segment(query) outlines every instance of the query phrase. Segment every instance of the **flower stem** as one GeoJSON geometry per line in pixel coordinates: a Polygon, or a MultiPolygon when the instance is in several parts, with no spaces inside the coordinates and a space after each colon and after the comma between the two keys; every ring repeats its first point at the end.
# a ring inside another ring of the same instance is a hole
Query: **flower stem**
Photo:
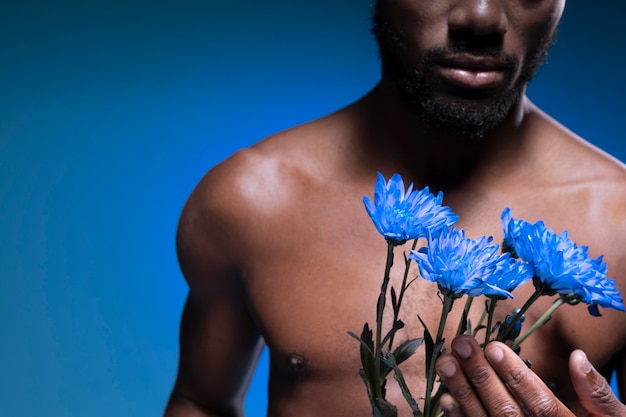
{"type": "Polygon", "coordinates": [[[503,325],[503,329],[495,340],[500,341],[506,340],[508,334],[516,323],[521,319],[533,303],[543,295],[543,291],[540,289],[536,289],[535,291],[529,298],[522,307],[512,319],[509,323],[503,325]]]}
{"type": "Polygon", "coordinates": [[[531,335],[534,331],[545,323],[551,316],[558,307],[565,303],[565,299],[561,296],[553,302],[553,303],[547,311],[519,338],[513,343],[511,347],[513,350],[517,349],[524,340],[531,335]]]}
{"type": "MultiPolygon", "coordinates": [[[[434,348],[431,357],[427,359],[426,391],[425,395],[424,412],[425,416],[432,416],[435,411],[431,409],[433,405],[431,403],[432,399],[431,396],[434,384],[436,374],[435,371],[435,363],[440,354],[441,344],[448,314],[451,311],[454,300],[453,296],[444,294],[443,304],[437,335],[434,341],[434,348]]],[[[436,406],[438,402],[432,403],[436,406]]]]}
{"type": "Polygon", "coordinates": [[[483,348],[484,349],[490,340],[493,329],[493,318],[495,310],[497,300],[493,297],[489,297],[487,301],[488,305],[486,310],[487,312],[487,324],[483,348]]]}
{"type": "Polygon", "coordinates": [[[387,294],[387,289],[390,278],[390,271],[393,265],[394,249],[394,245],[388,242],[387,249],[387,257],[384,277],[377,305],[376,325],[375,356],[374,360],[375,386],[371,387],[374,398],[384,398],[382,386],[381,373],[381,362],[382,348],[381,344],[382,336],[382,328],[383,314],[385,306],[387,294]]]}
{"type": "MultiPolygon", "coordinates": [[[[405,257],[405,269],[403,277],[402,284],[398,298],[396,307],[394,311],[394,316],[393,324],[394,326],[399,317],[400,307],[406,290],[410,284],[410,281],[407,285],[407,283],[411,261],[410,257],[405,257]]],[[[390,336],[388,348],[391,352],[395,335],[395,332],[390,336]]],[[[417,243],[417,239],[414,239],[412,245],[411,250],[415,250],[417,243]]]]}
{"type": "Polygon", "coordinates": [[[475,297],[469,296],[468,295],[464,308],[464,312],[457,328],[456,334],[457,336],[461,334],[463,332],[463,328],[466,327],[467,322],[467,318],[469,315],[469,311],[473,302],[474,298],[475,297]]]}
{"type": "Polygon", "coordinates": [[[479,320],[474,327],[474,331],[472,332],[472,336],[475,337],[480,329],[479,329],[482,325],[487,315],[487,306],[482,312],[480,317],[479,320]]]}

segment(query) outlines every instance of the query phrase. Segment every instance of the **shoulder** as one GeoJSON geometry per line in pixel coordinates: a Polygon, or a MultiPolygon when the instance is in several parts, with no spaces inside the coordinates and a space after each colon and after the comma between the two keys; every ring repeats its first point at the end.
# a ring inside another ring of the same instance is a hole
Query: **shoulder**
{"type": "MultiPolygon", "coordinates": [[[[561,153],[561,157],[554,157],[553,164],[558,164],[561,171],[560,182],[556,183],[562,190],[563,204],[571,206],[564,210],[571,225],[572,237],[581,244],[589,247],[590,254],[603,257],[607,264],[609,277],[616,280],[619,289],[626,290],[626,164],[584,139],[557,124],[557,129],[564,138],[559,141],[564,143],[557,148],[561,153]]],[[[626,314],[611,312],[614,317],[615,331],[619,325],[621,338],[626,337],[626,314]]]]}
{"type": "Polygon", "coordinates": [[[553,186],[560,189],[563,196],[569,197],[569,202],[572,206],[569,212],[585,224],[591,224],[603,239],[619,239],[623,241],[622,247],[626,248],[626,164],[554,121],[550,121],[552,134],[547,138],[549,143],[546,148],[544,167],[555,175],[550,177],[553,186]]]}
{"type": "Polygon", "coordinates": [[[555,231],[569,230],[573,239],[582,245],[589,246],[590,252],[596,256],[604,254],[609,266],[609,273],[621,282],[620,288],[626,288],[626,167],[624,163],[568,129],[538,110],[535,117],[537,128],[531,129],[534,133],[532,159],[528,163],[533,166],[533,178],[525,196],[536,195],[534,210],[541,211],[549,224],[555,224],[555,231]]]}
{"type": "MultiPolygon", "coordinates": [[[[544,114],[537,112],[532,143],[534,150],[528,164],[533,166],[532,178],[517,202],[531,221],[544,220],[546,225],[559,234],[567,229],[570,238],[580,246],[587,246],[592,258],[602,257],[607,266],[607,274],[610,279],[615,279],[618,289],[623,292],[626,288],[626,167],[624,163],[568,129],[544,114]]],[[[596,362],[605,365],[610,358],[615,356],[625,348],[626,332],[626,314],[612,309],[601,309],[604,319],[598,320],[589,316],[585,308],[569,309],[567,316],[561,316],[568,324],[567,329],[583,326],[589,326],[584,333],[563,329],[564,334],[571,335],[573,341],[592,353],[596,362]],[[604,340],[602,344],[592,343],[600,339],[604,340]]]]}
{"type": "Polygon", "coordinates": [[[535,107],[531,112],[532,120],[528,135],[533,137],[529,142],[531,149],[527,162],[534,169],[533,184],[539,187],[560,189],[562,193],[572,192],[577,193],[582,197],[594,197],[588,203],[605,204],[619,211],[625,211],[626,192],[626,167],[624,163],[570,130],[535,107]]]}
{"type": "Polygon", "coordinates": [[[288,130],[265,139],[251,147],[240,150],[208,171],[195,187],[186,202],[180,217],[177,234],[177,251],[183,273],[190,284],[206,281],[206,276],[227,276],[241,273],[250,255],[250,251],[264,242],[269,242],[276,234],[286,216],[292,215],[320,179],[316,174],[321,157],[317,145],[313,144],[311,139],[313,128],[307,125],[288,130]]]}

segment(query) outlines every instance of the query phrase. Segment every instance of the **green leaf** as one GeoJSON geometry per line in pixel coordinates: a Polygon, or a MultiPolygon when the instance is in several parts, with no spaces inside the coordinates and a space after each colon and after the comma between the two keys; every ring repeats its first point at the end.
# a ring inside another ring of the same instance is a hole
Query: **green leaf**
{"type": "Polygon", "coordinates": [[[439,340],[436,345],[428,329],[422,319],[418,314],[418,318],[424,327],[424,339],[426,351],[426,356],[425,365],[426,375],[429,375],[429,370],[431,366],[432,361],[436,360],[440,356],[442,348],[446,339],[439,340]],[[436,356],[432,356],[435,354],[436,352],[436,356]]]}
{"type": "Polygon", "coordinates": [[[373,337],[373,333],[371,329],[369,328],[369,324],[365,322],[361,335],[360,340],[362,341],[364,345],[368,347],[373,357],[374,346],[373,337]]]}
{"type": "Polygon", "coordinates": [[[371,391],[367,377],[363,368],[362,368],[360,369],[359,370],[359,374],[366,387],[367,392],[371,407],[372,407],[373,410],[375,407],[373,398],[373,395],[371,391]]]}
{"type": "Polygon", "coordinates": [[[434,352],[437,353],[437,359],[441,354],[446,352],[442,349],[445,342],[445,338],[435,344],[434,348],[434,352]]]}
{"type": "Polygon", "coordinates": [[[485,329],[486,329],[486,325],[482,325],[482,324],[473,329],[473,334],[471,334],[475,337],[480,330],[485,329]]]}
{"type": "Polygon", "coordinates": [[[377,311],[383,311],[386,303],[386,297],[385,293],[381,291],[381,292],[379,295],[377,303],[377,311]]]}
{"type": "MultiPolygon", "coordinates": [[[[467,311],[463,310],[462,316],[460,324],[459,334],[463,334],[467,332],[468,328],[468,320],[467,311]]],[[[471,331],[470,333],[467,334],[471,334],[471,331]]]]}
{"type": "MultiPolygon", "coordinates": [[[[373,386],[378,383],[375,379],[375,375],[374,371],[375,367],[374,354],[372,351],[371,331],[369,331],[369,335],[370,339],[368,341],[366,332],[364,327],[364,335],[360,338],[352,332],[348,332],[349,335],[356,339],[360,342],[360,354],[362,369],[365,379],[367,380],[366,385],[375,384],[371,386],[373,386]]],[[[366,323],[365,327],[369,330],[369,329],[366,323]]]]}
{"type": "Polygon", "coordinates": [[[388,360],[385,356],[381,354],[380,370],[380,374],[381,378],[383,378],[383,383],[387,381],[385,380],[384,380],[387,376],[392,371],[392,367],[390,365],[388,360]]]}
{"type": "Polygon", "coordinates": [[[394,324],[393,326],[384,337],[381,343],[383,345],[385,345],[394,334],[405,326],[404,322],[400,320],[397,320],[394,324]]]}
{"type": "Polygon", "coordinates": [[[385,379],[383,379],[381,385],[382,398],[384,399],[386,396],[386,390],[387,380],[385,379]]]}
{"type": "MultiPolygon", "coordinates": [[[[428,358],[432,358],[432,356],[434,349],[434,341],[426,325],[419,315],[418,314],[418,318],[424,328],[424,342],[425,344],[427,363],[428,361],[428,358]]],[[[428,363],[426,364],[426,368],[428,371],[428,363]]]]}
{"type": "Polygon", "coordinates": [[[395,358],[393,354],[390,354],[390,362],[393,368],[394,372],[394,378],[398,383],[401,389],[403,396],[412,410],[413,416],[418,416],[422,415],[421,411],[417,402],[414,397],[413,397],[400,369],[399,370],[397,358],[395,358]]]}
{"type": "Polygon", "coordinates": [[[357,337],[353,332],[348,332],[349,335],[360,341],[360,352],[361,362],[365,380],[368,380],[367,384],[369,388],[376,386],[379,382],[374,380],[375,378],[375,371],[374,373],[375,366],[373,340],[373,333],[368,323],[365,323],[360,337],[357,337]]]}
{"type": "Polygon", "coordinates": [[[410,339],[404,342],[397,347],[394,351],[392,356],[395,358],[395,363],[399,364],[405,361],[410,358],[424,341],[424,338],[416,338],[414,339],[410,339]]]}
{"type": "Polygon", "coordinates": [[[372,349],[371,345],[373,345],[373,343],[367,344],[362,338],[358,336],[354,333],[350,331],[346,332],[352,337],[356,339],[361,345],[361,349],[366,349],[371,356],[373,357],[374,355],[371,349],[372,349]]]}
{"type": "Polygon", "coordinates": [[[391,293],[391,299],[392,303],[393,311],[396,312],[398,311],[397,296],[396,292],[394,287],[392,287],[390,291],[391,293]]]}
{"type": "Polygon", "coordinates": [[[385,400],[385,399],[378,398],[374,401],[376,402],[373,412],[375,417],[397,417],[398,415],[397,407],[385,400]]]}

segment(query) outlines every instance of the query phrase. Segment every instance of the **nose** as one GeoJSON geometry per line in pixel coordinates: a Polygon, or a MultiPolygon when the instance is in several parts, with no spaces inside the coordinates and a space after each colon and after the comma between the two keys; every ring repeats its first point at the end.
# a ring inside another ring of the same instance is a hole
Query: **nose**
{"type": "Polygon", "coordinates": [[[454,33],[468,33],[477,36],[490,36],[497,35],[502,36],[508,31],[508,22],[505,7],[505,3],[510,0],[457,0],[451,9],[448,20],[450,31],[454,33]]]}

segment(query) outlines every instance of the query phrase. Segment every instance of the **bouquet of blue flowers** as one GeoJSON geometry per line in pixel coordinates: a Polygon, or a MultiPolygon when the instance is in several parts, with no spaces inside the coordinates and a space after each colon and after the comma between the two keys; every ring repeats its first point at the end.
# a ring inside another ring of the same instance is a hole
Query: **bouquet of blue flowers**
{"type": "Polygon", "coordinates": [[[521,342],[548,320],[559,305],[585,302],[591,315],[600,316],[599,307],[626,310],[614,280],[607,278],[607,267],[602,258],[589,258],[586,246],[577,246],[568,236],[567,231],[557,235],[541,221],[533,224],[512,217],[510,208],[505,208],[501,216],[505,239],[500,248],[491,237],[467,238],[463,230],[453,228],[459,217],[448,207],[442,204],[444,194],[432,195],[427,188],[415,191],[411,183],[406,190],[401,175],[395,174],[387,181],[379,172],[373,200],[364,196],[365,207],[377,230],[387,241],[387,259],[379,297],[377,301],[375,327],[365,323],[360,336],[352,332],[347,332],[359,341],[361,364],[360,375],[366,386],[374,417],[397,417],[397,407],[386,400],[387,377],[392,375],[415,416],[433,417],[441,414],[439,399],[445,388],[441,385],[435,390],[435,362],[442,353],[447,316],[456,300],[466,297],[463,317],[457,327],[457,334],[466,333],[476,336],[479,330],[484,330],[483,346],[493,340],[503,341],[519,352],[521,342]],[[411,338],[395,346],[395,336],[405,325],[399,318],[406,291],[415,278],[408,276],[411,262],[416,262],[421,278],[437,284],[442,304],[439,326],[434,336],[424,324],[424,338],[411,338]],[[415,397],[406,382],[399,365],[411,357],[423,343],[426,350],[426,388],[423,397],[415,397]],[[503,321],[494,323],[494,311],[498,301],[512,297],[512,290],[532,279],[535,290],[526,302],[503,321]],[[413,240],[412,248],[404,257],[404,272],[401,286],[397,289],[389,285],[391,268],[394,262],[394,248],[413,240]],[[522,334],[522,323],[530,306],[542,296],[557,296],[548,310],[522,334]],[[476,296],[486,296],[485,311],[472,330],[466,317],[472,302],[476,296]],[[385,326],[382,313],[390,300],[393,313],[392,321],[385,326]],[[426,246],[417,249],[418,238],[426,242],[426,246]]]}

